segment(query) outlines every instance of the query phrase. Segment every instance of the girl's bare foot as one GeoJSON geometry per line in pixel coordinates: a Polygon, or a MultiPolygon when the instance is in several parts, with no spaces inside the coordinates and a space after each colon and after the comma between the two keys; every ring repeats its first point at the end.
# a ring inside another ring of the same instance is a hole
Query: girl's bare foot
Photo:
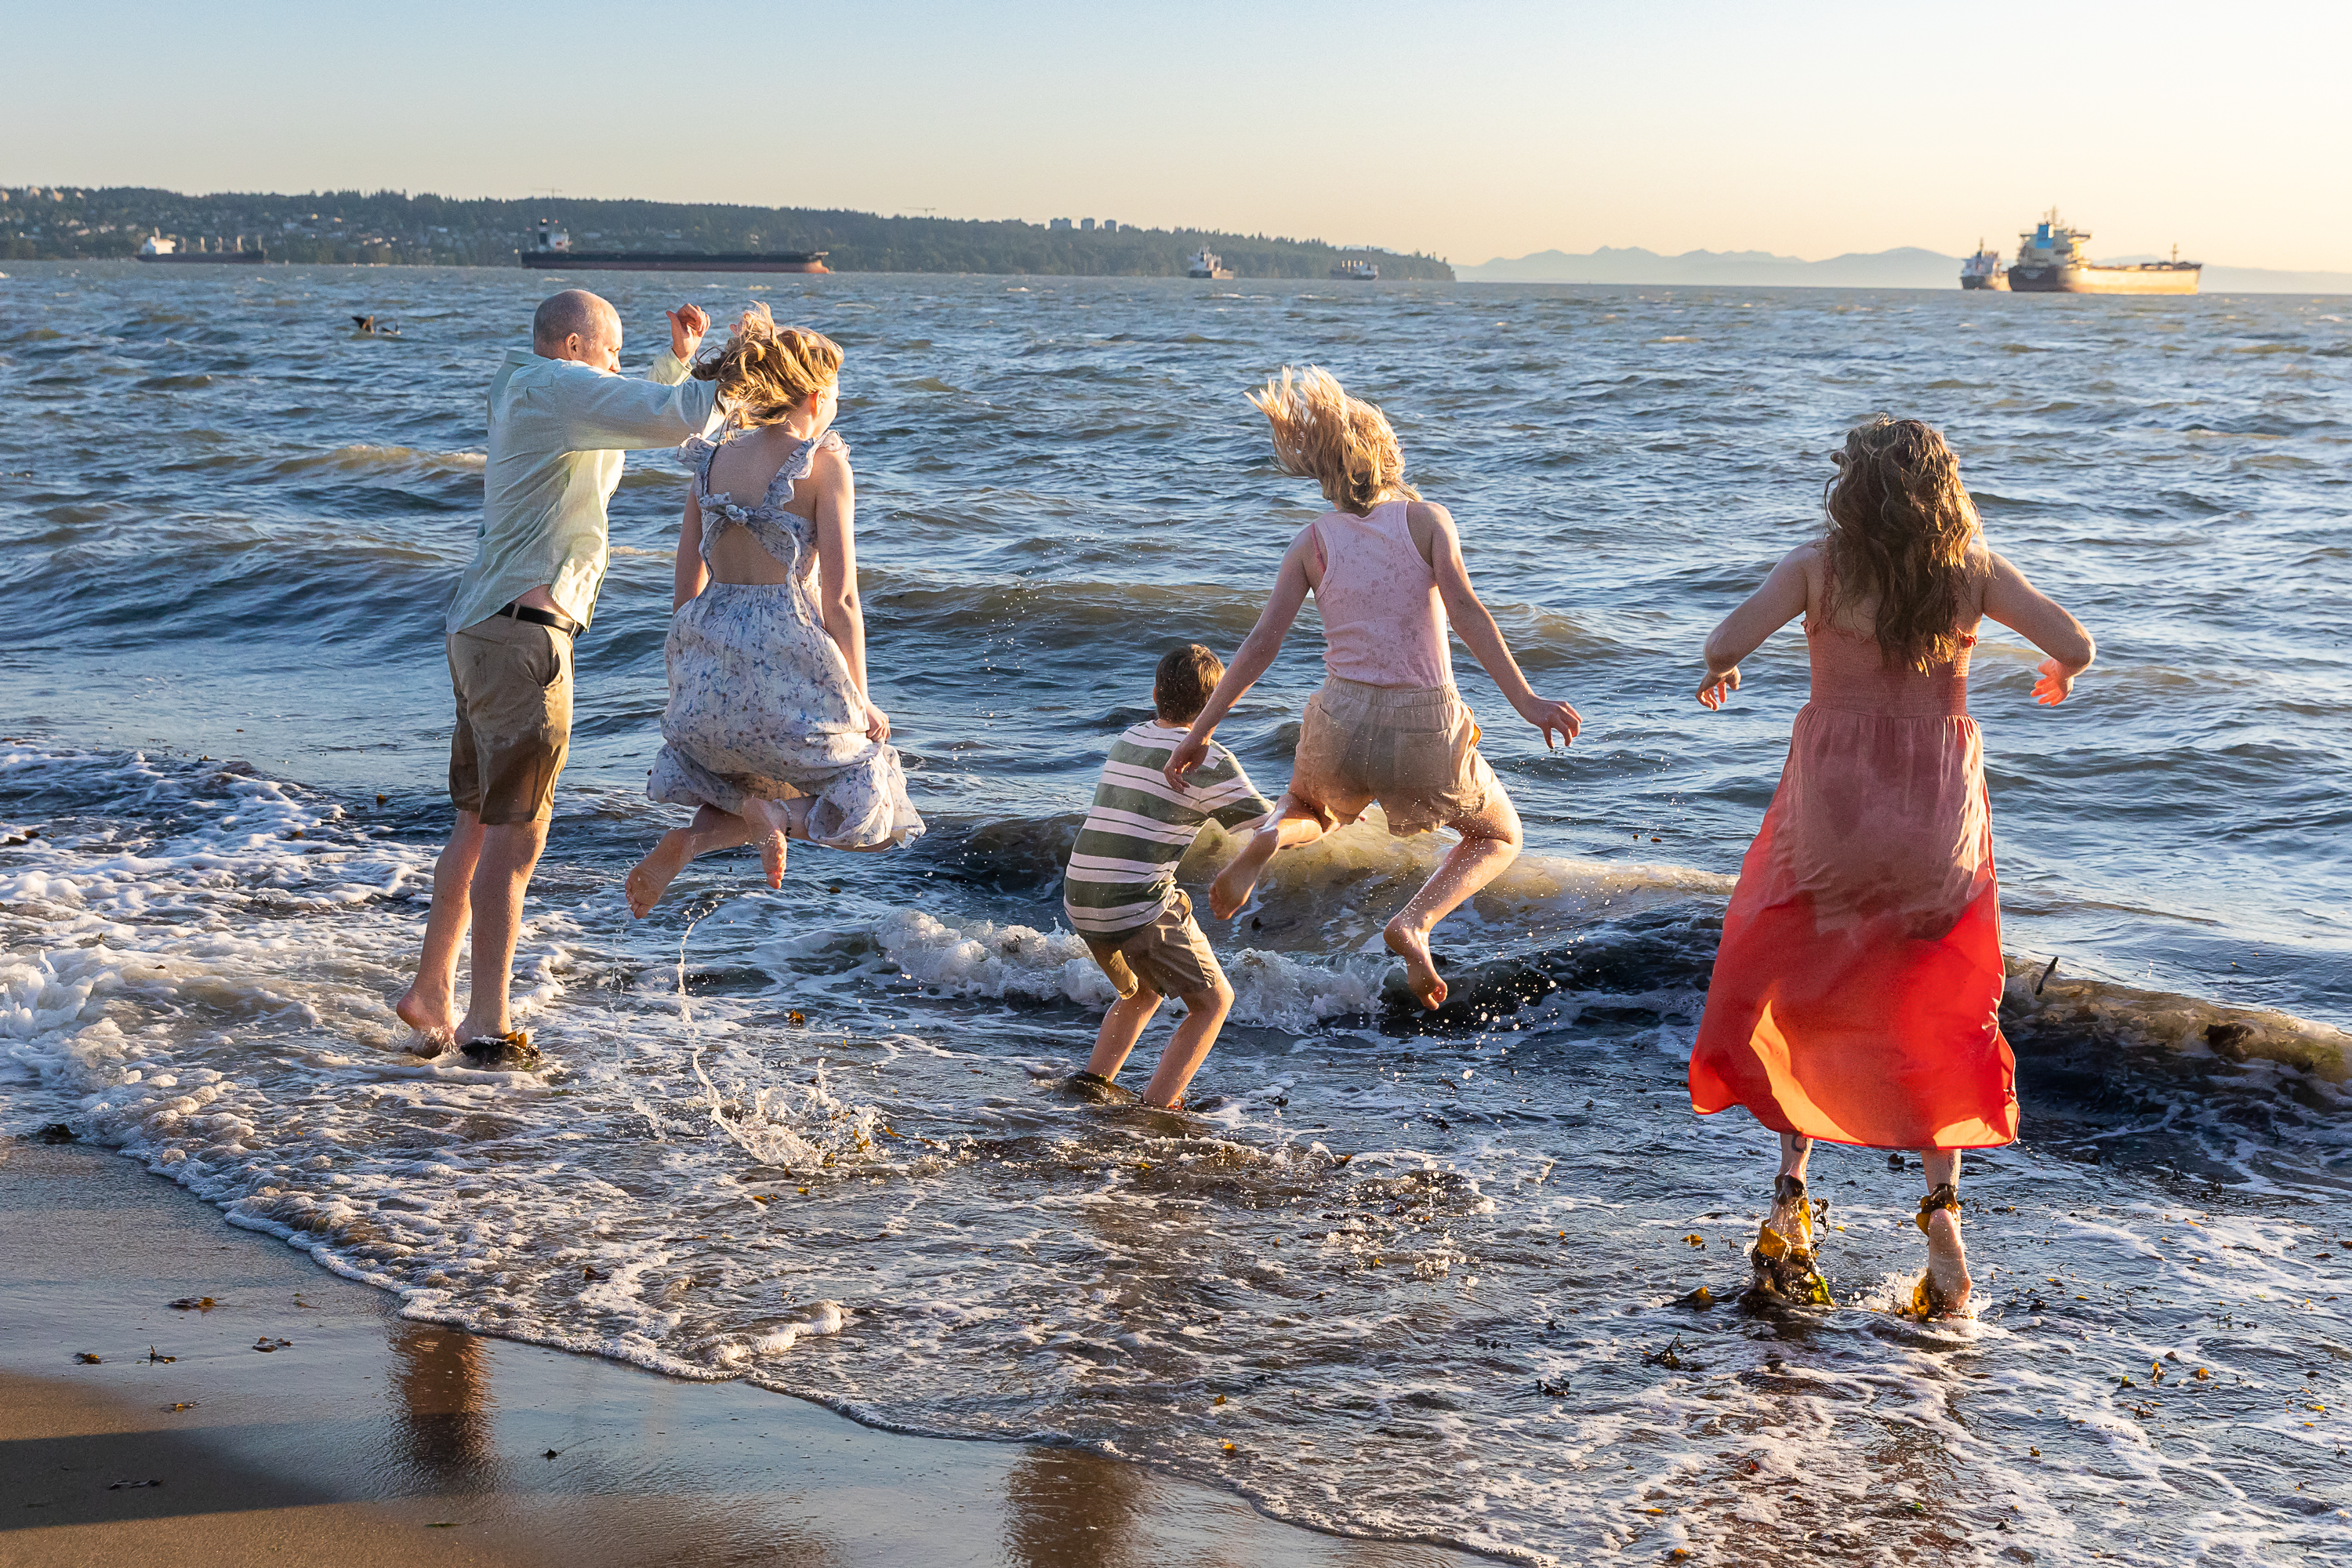
{"type": "Polygon", "coordinates": [[[771,888],[781,889],[787,858],[787,836],[791,824],[791,816],[786,802],[754,799],[746,803],[745,819],[760,836],[760,848],[763,868],[771,888]]]}
{"type": "Polygon", "coordinates": [[[625,895],[634,916],[642,919],[655,907],[673,879],[693,858],[692,836],[687,829],[674,829],[666,833],[652,850],[629,872],[625,882],[625,895]]]}
{"type": "Polygon", "coordinates": [[[1211,889],[1210,904],[1213,915],[1218,919],[1231,919],[1247,904],[1259,877],[1281,844],[1278,832],[1270,829],[1253,834],[1240,852],[1216,878],[1211,889]]]}
{"type": "Polygon", "coordinates": [[[1434,1010],[1444,1005],[1449,989],[1436,972],[1425,933],[1404,923],[1402,915],[1389,922],[1384,931],[1384,940],[1391,952],[1405,961],[1407,985],[1424,1009],[1434,1010]]]}
{"type": "Polygon", "coordinates": [[[1940,1186],[1925,1200],[1917,1222],[1927,1238],[1928,1262],[1914,1294],[1914,1310],[1923,1318],[1955,1315],[1963,1312],[1971,1295],[1973,1281],[1968,1268],[1956,1198],[1950,1186],[1940,1186]]]}

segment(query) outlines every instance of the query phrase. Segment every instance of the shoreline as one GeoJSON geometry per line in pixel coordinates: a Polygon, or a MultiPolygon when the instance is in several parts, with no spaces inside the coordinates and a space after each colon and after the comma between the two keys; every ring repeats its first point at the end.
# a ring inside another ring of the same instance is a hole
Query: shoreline
{"type": "Polygon", "coordinates": [[[176,1568],[257,1562],[506,1564],[772,1561],[799,1564],[1075,1564],[1244,1563],[1277,1568],[1432,1568],[1487,1561],[1454,1549],[1331,1537],[1268,1518],[1239,1497],[1087,1450],[908,1436],[866,1427],[813,1403],[739,1384],[679,1381],[621,1363],[399,1318],[397,1298],[330,1273],[274,1237],[229,1226],[213,1206],[109,1151],[11,1140],[0,1144],[0,1247],[22,1263],[0,1289],[0,1563],[42,1565],[168,1561],[176,1568]],[[211,1308],[174,1310],[167,1302],[210,1297],[211,1308]]]}

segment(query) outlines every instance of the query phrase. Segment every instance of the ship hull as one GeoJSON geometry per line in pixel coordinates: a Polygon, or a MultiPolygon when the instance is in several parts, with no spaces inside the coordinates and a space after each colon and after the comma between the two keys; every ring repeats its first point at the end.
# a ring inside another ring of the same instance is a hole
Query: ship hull
{"type": "Polygon", "coordinates": [[[1997,273],[1988,276],[1962,276],[1961,286],[1964,290],[2009,291],[2011,286],[2005,273],[1997,273]]]}
{"type": "Polygon", "coordinates": [[[136,254],[133,258],[140,263],[173,265],[259,265],[267,260],[267,254],[259,251],[230,252],[178,253],[161,255],[136,254]]]}
{"type": "Polygon", "coordinates": [[[2007,273],[2012,291],[2115,295],[2192,295],[2198,292],[2202,268],[2196,264],[2158,263],[2126,267],[2012,265],[2007,273]]]}
{"type": "Polygon", "coordinates": [[[523,252],[520,262],[526,268],[567,271],[609,271],[829,274],[822,255],[790,253],[699,254],[565,252],[523,252]]]}

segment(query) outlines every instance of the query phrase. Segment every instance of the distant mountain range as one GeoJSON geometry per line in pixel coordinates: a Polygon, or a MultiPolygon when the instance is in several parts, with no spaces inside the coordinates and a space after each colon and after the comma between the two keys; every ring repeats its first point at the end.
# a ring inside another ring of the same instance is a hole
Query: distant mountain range
{"type": "MultiPolygon", "coordinates": [[[[1759,251],[1718,252],[1700,250],[1667,257],[1642,247],[1603,247],[1590,253],[1573,254],[1553,249],[1517,258],[1499,258],[1455,269],[1463,281],[1589,283],[1688,286],[1957,289],[1961,258],[1914,247],[1874,253],[1850,253],[1817,261],[1759,251]]],[[[2208,265],[2201,282],[2205,292],[2289,292],[2352,293],[2352,272],[2298,272],[2208,265]]],[[[2153,256],[2105,258],[2121,261],[2160,259],[2153,256]]]]}

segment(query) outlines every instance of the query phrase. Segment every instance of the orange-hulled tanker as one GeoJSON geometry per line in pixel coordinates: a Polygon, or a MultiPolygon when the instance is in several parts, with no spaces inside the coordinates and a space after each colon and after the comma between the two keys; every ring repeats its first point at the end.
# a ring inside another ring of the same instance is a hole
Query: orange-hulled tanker
{"type": "MultiPolygon", "coordinates": [[[[2091,234],[2063,225],[2054,207],[2034,229],[2022,233],[2016,258],[2006,271],[2006,287],[2011,291],[2102,294],[2193,294],[2198,291],[2202,263],[2179,261],[2176,245],[2171,260],[2126,264],[2097,264],[2089,259],[2083,249],[2091,234]]],[[[1969,282],[1964,268],[1963,287],[2000,286],[1969,282]]]]}

